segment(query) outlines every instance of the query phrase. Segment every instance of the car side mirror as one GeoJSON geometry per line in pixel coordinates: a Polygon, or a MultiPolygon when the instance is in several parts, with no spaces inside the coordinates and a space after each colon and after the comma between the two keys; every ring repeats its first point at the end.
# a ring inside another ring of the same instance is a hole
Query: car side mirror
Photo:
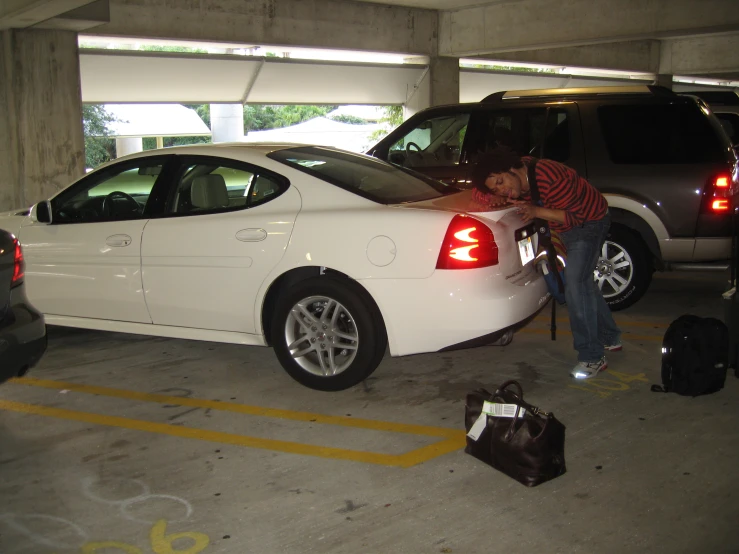
{"type": "Polygon", "coordinates": [[[32,221],[39,223],[50,224],[52,223],[52,214],[51,205],[49,201],[42,201],[32,207],[30,215],[32,221]]]}

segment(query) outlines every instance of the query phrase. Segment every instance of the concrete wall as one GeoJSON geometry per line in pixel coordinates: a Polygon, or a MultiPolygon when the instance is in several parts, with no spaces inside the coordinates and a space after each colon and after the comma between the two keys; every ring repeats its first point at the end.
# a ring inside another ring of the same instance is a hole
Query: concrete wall
{"type": "Polygon", "coordinates": [[[79,63],[76,33],[65,31],[33,30],[12,30],[3,32],[0,53],[2,82],[0,82],[0,123],[5,131],[0,138],[0,166],[10,171],[0,171],[0,210],[25,207],[50,196],[84,173],[84,145],[79,77],[79,63]]]}

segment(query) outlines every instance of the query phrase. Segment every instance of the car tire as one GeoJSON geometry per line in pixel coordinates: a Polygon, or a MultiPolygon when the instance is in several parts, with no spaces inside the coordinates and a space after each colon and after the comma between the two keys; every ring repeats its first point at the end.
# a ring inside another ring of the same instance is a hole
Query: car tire
{"type": "Polygon", "coordinates": [[[594,274],[595,280],[612,312],[628,308],[639,300],[645,293],[650,285],[654,268],[651,256],[646,246],[636,233],[622,225],[613,223],[600,254],[594,274]]]}
{"type": "Polygon", "coordinates": [[[312,389],[326,391],[340,391],[351,387],[363,381],[377,368],[385,353],[387,346],[387,338],[384,324],[379,310],[367,292],[354,282],[329,276],[320,276],[301,281],[282,294],[278,301],[272,327],[272,342],[278,360],[289,375],[298,382],[312,389]]]}

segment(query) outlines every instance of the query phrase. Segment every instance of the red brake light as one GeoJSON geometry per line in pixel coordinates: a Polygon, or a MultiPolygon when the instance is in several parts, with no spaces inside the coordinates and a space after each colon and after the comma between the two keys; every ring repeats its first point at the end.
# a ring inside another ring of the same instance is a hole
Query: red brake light
{"type": "Polygon", "coordinates": [[[14,241],[14,267],[13,276],[11,282],[11,287],[21,284],[24,276],[25,264],[21,244],[16,238],[14,241]]]}
{"type": "Polygon", "coordinates": [[[724,214],[730,212],[730,202],[728,198],[730,194],[730,188],[732,184],[731,176],[724,173],[710,178],[707,182],[703,195],[703,200],[701,206],[701,213],[705,214],[716,215],[724,214]]]}
{"type": "Polygon", "coordinates": [[[443,241],[437,262],[436,269],[469,269],[486,267],[498,264],[498,248],[492,230],[479,220],[466,216],[456,215],[450,223],[443,241]]]}
{"type": "Polygon", "coordinates": [[[728,199],[719,199],[717,200],[713,200],[711,205],[711,209],[715,212],[725,212],[729,211],[729,203],[728,199]]]}

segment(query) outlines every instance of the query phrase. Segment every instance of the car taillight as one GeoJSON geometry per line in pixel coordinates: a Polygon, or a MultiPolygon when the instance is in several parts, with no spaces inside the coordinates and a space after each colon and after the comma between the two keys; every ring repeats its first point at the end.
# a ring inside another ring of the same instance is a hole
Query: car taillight
{"type": "Polygon", "coordinates": [[[712,211],[717,213],[724,212],[728,212],[730,208],[728,199],[720,199],[718,200],[713,200],[711,207],[712,211]]]}
{"type": "Polygon", "coordinates": [[[714,214],[721,214],[730,212],[729,199],[732,181],[731,175],[726,174],[721,174],[709,180],[704,190],[703,213],[714,214]]]}
{"type": "Polygon", "coordinates": [[[443,241],[437,262],[436,269],[470,269],[487,267],[498,264],[498,248],[492,230],[480,221],[470,217],[457,214],[450,223],[443,241]]]}
{"type": "Polygon", "coordinates": [[[11,287],[19,285],[23,282],[25,265],[22,248],[20,243],[16,238],[14,241],[14,265],[13,276],[11,282],[11,287]]]}

